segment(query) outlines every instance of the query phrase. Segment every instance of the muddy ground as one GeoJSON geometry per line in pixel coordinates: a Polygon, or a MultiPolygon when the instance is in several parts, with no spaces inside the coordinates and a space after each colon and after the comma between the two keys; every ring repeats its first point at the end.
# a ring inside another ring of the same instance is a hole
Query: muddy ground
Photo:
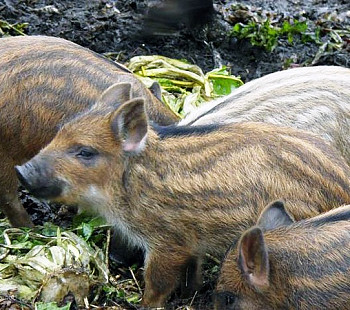
{"type": "MultiPolygon", "coordinates": [[[[221,65],[229,66],[233,74],[240,75],[245,82],[289,66],[318,65],[338,65],[350,67],[350,39],[345,36],[341,38],[341,43],[335,48],[330,45],[320,52],[320,47],[329,40],[332,30],[350,29],[350,0],[323,1],[319,0],[286,0],[282,1],[268,0],[236,1],[214,1],[215,12],[211,21],[205,25],[189,26],[178,24],[171,35],[146,36],[144,26],[144,17],[149,7],[158,4],[158,0],[93,0],[89,1],[77,0],[66,1],[46,0],[0,0],[0,18],[11,23],[28,23],[25,33],[31,35],[50,35],[65,38],[100,53],[106,53],[122,63],[136,55],[149,55],[158,54],[174,58],[185,59],[200,66],[205,72],[221,65]],[[281,38],[277,47],[271,53],[260,47],[253,46],[246,40],[240,40],[228,34],[236,22],[244,22],[251,14],[259,16],[269,15],[273,20],[286,19],[307,20],[312,33],[318,27],[322,28],[320,38],[321,42],[296,40],[291,43],[285,38],[281,38]],[[244,6],[237,6],[238,2],[244,6]],[[236,5],[233,10],[231,4],[236,5]]],[[[47,205],[41,204],[22,193],[21,198],[37,225],[49,220],[68,227],[71,217],[67,209],[53,208],[58,212],[53,212],[47,205]]],[[[205,285],[193,302],[194,309],[211,309],[211,295],[217,270],[209,258],[206,270],[205,285]]],[[[168,309],[179,309],[180,304],[174,296],[168,309]]],[[[123,308],[131,307],[124,303],[123,308]]],[[[117,266],[115,270],[123,271],[117,266]]],[[[191,299],[184,304],[191,303],[191,299]]]]}
{"type": "Polygon", "coordinates": [[[144,17],[148,7],[159,4],[157,0],[93,0],[89,1],[75,0],[70,1],[42,0],[0,0],[0,19],[5,19],[10,22],[25,22],[29,24],[25,33],[57,36],[66,38],[100,53],[112,52],[117,60],[124,62],[136,55],[146,55],[157,54],[177,58],[182,58],[199,65],[207,71],[222,64],[231,67],[232,73],[240,75],[246,81],[280,70],[288,64],[297,65],[310,64],[313,60],[315,65],[327,64],[334,65],[350,66],[350,61],[348,43],[340,50],[327,53],[314,62],[315,56],[320,46],[313,42],[305,43],[296,41],[289,45],[286,39],[281,39],[278,47],[272,52],[268,52],[264,49],[259,47],[252,47],[248,41],[229,36],[233,24],[240,21],[244,22],[245,16],[241,14],[241,10],[232,10],[230,5],[239,3],[248,6],[248,10],[254,14],[259,14],[261,8],[264,15],[266,11],[276,20],[288,17],[309,21],[312,31],[321,24],[326,29],[341,29],[350,26],[350,4],[348,0],[327,1],[321,0],[284,0],[280,1],[266,0],[240,1],[214,1],[215,13],[211,22],[207,25],[194,27],[180,27],[173,35],[149,37],[145,36],[143,32],[144,17]]]}

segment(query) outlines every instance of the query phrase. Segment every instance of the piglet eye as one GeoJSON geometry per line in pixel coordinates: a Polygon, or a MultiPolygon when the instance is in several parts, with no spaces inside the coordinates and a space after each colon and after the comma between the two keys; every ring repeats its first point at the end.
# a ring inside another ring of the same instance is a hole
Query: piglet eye
{"type": "Polygon", "coordinates": [[[98,153],[95,149],[88,147],[83,147],[77,152],[76,157],[81,159],[88,160],[93,159],[98,153]]]}

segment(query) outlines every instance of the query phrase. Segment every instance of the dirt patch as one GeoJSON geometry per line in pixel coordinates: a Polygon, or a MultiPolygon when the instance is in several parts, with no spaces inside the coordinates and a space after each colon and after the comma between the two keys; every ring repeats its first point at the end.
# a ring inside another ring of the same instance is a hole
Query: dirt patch
{"type": "MultiPolygon", "coordinates": [[[[302,43],[298,40],[289,45],[286,39],[281,39],[278,45],[273,52],[268,52],[262,48],[253,46],[246,40],[239,40],[229,34],[235,21],[230,18],[238,9],[232,9],[232,5],[237,5],[236,1],[214,1],[215,13],[211,22],[203,26],[191,28],[180,25],[178,30],[172,35],[147,38],[142,35],[143,19],[149,5],[156,5],[160,1],[144,0],[135,1],[129,0],[114,1],[108,0],[101,0],[83,1],[79,0],[67,1],[41,0],[5,0],[0,7],[0,18],[12,22],[25,22],[29,24],[26,32],[31,35],[36,34],[57,36],[62,37],[101,53],[112,52],[117,60],[124,62],[136,55],[147,55],[158,54],[170,57],[186,59],[198,65],[207,71],[222,64],[231,67],[234,74],[242,75],[243,80],[247,81],[281,69],[288,64],[298,65],[309,64],[313,61],[320,47],[314,42],[302,43]]],[[[328,22],[327,28],[345,28],[350,26],[350,4],[345,0],[332,1],[310,0],[290,0],[282,1],[259,0],[255,1],[239,1],[251,11],[260,11],[267,12],[276,19],[290,17],[298,19],[307,19],[311,25],[312,31],[322,22],[328,22]]],[[[344,48],[335,51],[327,52],[313,64],[322,64],[350,66],[348,42],[344,42],[344,48]]]]}

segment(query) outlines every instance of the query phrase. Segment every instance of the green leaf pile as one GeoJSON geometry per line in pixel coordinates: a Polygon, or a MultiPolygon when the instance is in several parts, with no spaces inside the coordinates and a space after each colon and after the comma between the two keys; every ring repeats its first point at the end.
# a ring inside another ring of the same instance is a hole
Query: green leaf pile
{"type": "Polygon", "coordinates": [[[182,117],[196,108],[203,103],[214,99],[223,96],[230,94],[234,89],[244,84],[239,77],[231,76],[226,67],[215,69],[205,74],[198,66],[179,60],[169,58],[162,56],[136,56],[131,59],[127,65],[130,70],[143,81],[146,86],[150,87],[155,81],[159,83],[162,89],[162,99],[164,103],[178,115],[182,117]]]}
{"type": "Polygon", "coordinates": [[[238,23],[233,26],[231,33],[231,35],[238,37],[240,39],[249,39],[251,44],[257,46],[263,47],[268,51],[273,51],[278,43],[278,39],[285,36],[290,44],[293,42],[294,36],[301,35],[303,41],[307,41],[306,36],[307,25],[306,21],[301,21],[295,20],[291,23],[288,21],[283,21],[282,27],[279,27],[270,23],[272,22],[268,19],[260,23],[251,20],[248,24],[238,23]]]}
{"type": "MultiPolygon", "coordinates": [[[[14,292],[22,300],[29,301],[40,300],[44,302],[60,302],[69,292],[73,293],[78,304],[84,304],[84,300],[87,296],[91,286],[98,284],[102,285],[108,282],[108,270],[102,250],[88,243],[72,231],[65,231],[61,232],[60,228],[51,225],[33,230],[28,230],[13,228],[3,219],[0,226],[0,295],[5,295],[10,291],[14,292]]],[[[90,235],[90,231],[86,234],[90,235]]]]}

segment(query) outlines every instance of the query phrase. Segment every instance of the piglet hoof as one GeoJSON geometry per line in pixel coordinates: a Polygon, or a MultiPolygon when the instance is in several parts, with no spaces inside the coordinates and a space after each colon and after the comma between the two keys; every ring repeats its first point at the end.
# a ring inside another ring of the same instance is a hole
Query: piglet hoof
{"type": "Polygon", "coordinates": [[[159,294],[157,297],[153,296],[150,298],[145,295],[143,298],[141,305],[142,308],[140,309],[166,309],[164,308],[165,302],[166,297],[159,297],[159,294]]]}

